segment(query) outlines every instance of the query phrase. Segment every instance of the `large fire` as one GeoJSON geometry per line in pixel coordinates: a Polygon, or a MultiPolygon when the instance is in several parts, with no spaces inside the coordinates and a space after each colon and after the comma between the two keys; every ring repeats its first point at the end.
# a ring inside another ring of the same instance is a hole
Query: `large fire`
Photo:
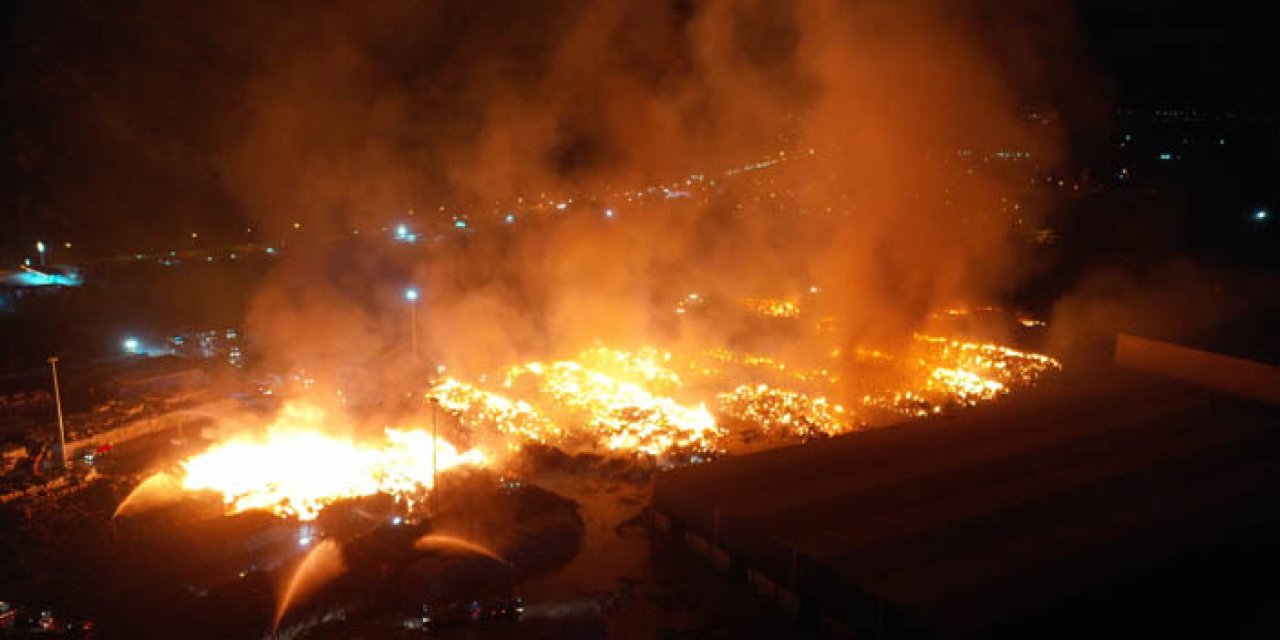
{"type": "Polygon", "coordinates": [[[232,438],[183,463],[179,477],[184,490],[217,492],[232,513],[258,508],[308,521],[336,500],[386,493],[410,504],[433,489],[435,473],[466,465],[485,465],[534,442],[567,450],[672,461],[700,459],[729,450],[730,435],[758,433],[772,439],[802,439],[837,435],[872,425],[931,415],[992,400],[1061,368],[1054,358],[996,345],[918,334],[901,353],[891,354],[872,349],[836,350],[798,365],[777,356],[719,348],[681,354],[646,346],[632,351],[597,345],[569,359],[518,363],[469,381],[445,376],[432,383],[422,399],[440,403],[450,433],[487,448],[462,451],[422,429],[386,428],[379,438],[358,440],[334,431],[331,417],[310,404],[289,404],[260,435],[232,438]]]}
{"type": "Polygon", "coordinates": [[[304,520],[313,520],[325,506],[341,499],[384,493],[408,500],[433,488],[434,475],[461,465],[484,465],[487,458],[477,450],[462,453],[444,440],[434,439],[428,430],[387,428],[381,439],[370,442],[330,433],[325,411],[311,405],[289,404],[264,434],[230,439],[182,463],[182,488],[193,491],[212,491],[221,495],[230,512],[262,509],[304,520]]]}
{"type": "Polygon", "coordinates": [[[1054,358],[1000,346],[917,334],[908,353],[895,357],[876,350],[857,350],[851,361],[890,371],[860,382],[858,397],[848,398],[850,388],[835,371],[843,354],[834,352],[819,366],[792,366],[774,357],[720,348],[684,356],[648,347],[633,352],[600,346],[581,352],[575,359],[512,365],[490,378],[500,381],[490,387],[445,376],[429,392],[470,431],[488,431],[506,435],[512,448],[531,442],[591,451],[649,455],[654,457],[723,451],[731,423],[748,425],[772,436],[801,438],[836,435],[865,427],[876,416],[921,417],[994,399],[1016,389],[1033,385],[1040,377],[1061,368],[1054,358]],[[710,398],[712,407],[688,399],[710,398]]]}
{"type": "Polygon", "coordinates": [[[512,400],[505,395],[451,378],[442,379],[430,392],[445,409],[456,415],[466,428],[473,430],[493,430],[516,437],[509,445],[517,447],[525,441],[592,450],[661,455],[675,450],[694,451],[709,450],[724,433],[704,405],[690,406],[650,389],[679,385],[679,376],[655,362],[652,353],[639,355],[599,348],[583,353],[579,361],[533,362],[508,367],[503,373],[502,392],[529,395],[538,406],[526,399],[512,400]],[[596,361],[596,366],[613,359],[617,371],[607,372],[580,363],[596,361]],[[559,423],[547,416],[559,416],[559,423]]]}

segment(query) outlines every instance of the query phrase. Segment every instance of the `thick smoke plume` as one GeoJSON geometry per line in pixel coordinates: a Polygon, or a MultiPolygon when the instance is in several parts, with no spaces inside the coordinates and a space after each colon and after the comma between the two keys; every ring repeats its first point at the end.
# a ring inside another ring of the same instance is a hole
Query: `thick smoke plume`
{"type": "Polygon", "coordinates": [[[257,296],[250,325],[275,366],[312,368],[339,377],[382,369],[393,346],[404,342],[407,310],[398,293],[411,281],[425,292],[418,316],[423,350],[432,360],[479,372],[524,356],[554,355],[599,339],[625,345],[656,340],[724,340],[670,328],[673,299],[690,291],[730,300],[749,295],[785,295],[819,286],[844,344],[904,337],[938,306],[990,298],[1012,285],[1013,227],[1034,225],[1035,205],[1003,206],[1020,188],[1013,178],[956,160],[1014,148],[1051,164],[1057,143],[1052,130],[1020,118],[1025,80],[1039,70],[1035,41],[1060,43],[1067,29],[1059,12],[920,2],[806,2],[402,3],[311,5],[245,18],[248,39],[261,44],[249,62],[242,103],[220,154],[224,186],[270,238],[286,243],[282,264],[257,296]],[[764,158],[781,161],[776,166],[670,202],[617,207],[616,218],[605,219],[593,198],[702,175],[712,178],[764,158]],[[475,231],[465,242],[440,241],[408,258],[358,241],[400,219],[429,236],[448,233],[459,215],[467,215],[475,231]],[[525,212],[511,229],[495,224],[507,207],[576,198],[566,211],[525,212]]]}

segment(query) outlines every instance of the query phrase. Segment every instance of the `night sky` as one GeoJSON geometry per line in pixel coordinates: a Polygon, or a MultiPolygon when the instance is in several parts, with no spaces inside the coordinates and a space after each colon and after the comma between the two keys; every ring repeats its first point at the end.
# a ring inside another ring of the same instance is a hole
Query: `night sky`
{"type": "MultiPolygon", "coordinates": [[[[327,119],[295,135],[332,135],[330,153],[337,155],[380,132],[374,119],[385,109],[406,109],[413,128],[386,133],[386,146],[408,150],[383,171],[419,171],[412,200],[431,201],[451,187],[439,178],[452,150],[474,143],[476,106],[501,101],[492,85],[480,90],[477,78],[501,78],[503,91],[535,93],[551,46],[579,3],[443,3],[429,13],[405,3],[391,3],[371,12],[360,3],[330,3],[318,10],[310,3],[221,3],[206,5],[139,0],[131,3],[16,1],[5,4],[4,149],[3,195],[7,225],[1,248],[6,260],[15,259],[34,237],[66,237],[102,254],[164,244],[191,229],[229,237],[263,220],[261,200],[246,203],[241,184],[252,171],[237,142],[263,118],[261,103],[280,98],[267,87],[288,86],[301,67],[337,78],[332,95],[307,95],[318,83],[305,80],[293,99],[304,122],[309,104],[321,103],[327,119]],[[360,51],[359,68],[346,70],[345,47],[360,51]],[[335,131],[332,123],[357,122],[362,127],[335,131]],[[342,94],[356,96],[350,105],[334,98],[342,94]]],[[[957,20],[984,34],[994,61],[1029,102],[1054,105],[1066,113],[1069,127],[1092,128],[1118,104],[1183,104],[1208,109],[1269,109],[1277,102],[1276,76],[1264,67],[1274,56],[1264,8],[1196,2],[1080,0],[1048,10],[1039,2],[977,4],[957,20]]],[[[654,25],[647,12],[635,21],[647,30],[635,43],[618,42],[625,65],[639,80],[659,87],[680,75],[685,52],[650,45],[681,29],[698,2],[677,2],[654,25]]],[[[612,163],[621,152],[586,132],[569,132],[552,164],[563,172],[612,163]]],[[[748,56],[763,67],[788,56],[793,38],[784,17],[738,27],[749,35],[748,56]]],[[[263,171],[281,171],[282,158],[262,158],[263,171]]],[[[280,206],[312,204],[303,198],[280,206]]]]}
{"type": "Polygon", "coordinates": [[[1084,0],[1077,3],[1087,50],[1099,73],[1113,86],[1117,100],[1140,104],[1169,103],[1221,109],[1226,107],[1267,109],[1275,107],[1278,96],[1276,75],[1271,67],[1275,62],[1274,21],[1265,3],[1235,2],[1212,3],[1189,0],[1084,0]]]}

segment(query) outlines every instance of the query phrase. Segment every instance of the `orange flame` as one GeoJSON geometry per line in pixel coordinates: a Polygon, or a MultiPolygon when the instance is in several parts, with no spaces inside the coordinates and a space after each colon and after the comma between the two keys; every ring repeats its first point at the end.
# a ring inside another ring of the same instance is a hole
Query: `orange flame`
{"type": "Polygon", "coordinates": [[[477,450],[460,453],[445,440],[432,440],[429,431],[386,429],[381,442],[358,442],[348,437],[328,434],[322,423],[326,414],[312,406],[288,404],[280,419],[260,437],[244,437],[222,443],[182,463],[182,487],[188,491],[208,490],[220,493],[231,512],[263,509],[302,520],[314,520],[323,507],[339,499],[384,493],[405,498],[433,487],[433,447],[438,472],[463,465],[485,465],[486,457],[477,450]]]}

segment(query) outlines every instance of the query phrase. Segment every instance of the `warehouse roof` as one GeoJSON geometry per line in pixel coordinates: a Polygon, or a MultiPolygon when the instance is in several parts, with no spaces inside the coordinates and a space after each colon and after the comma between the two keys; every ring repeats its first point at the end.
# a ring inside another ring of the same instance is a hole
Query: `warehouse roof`
{"type": "Polygon", "coordinates": [[[1094,590],[1277,519],[1280,514],[1280,467],[1271,461],[1280,439],[1276,407],[1165,379],[1110,367],[1058,380],[1002,402],[942,418],[919,421],[668,472],[655,481],[655,508],[703,535],[739,559],[856,628],[873,618],[882,626],[886,604],[908,627],[962,634],[981,632],[1033,615],[1094,590]]]}

